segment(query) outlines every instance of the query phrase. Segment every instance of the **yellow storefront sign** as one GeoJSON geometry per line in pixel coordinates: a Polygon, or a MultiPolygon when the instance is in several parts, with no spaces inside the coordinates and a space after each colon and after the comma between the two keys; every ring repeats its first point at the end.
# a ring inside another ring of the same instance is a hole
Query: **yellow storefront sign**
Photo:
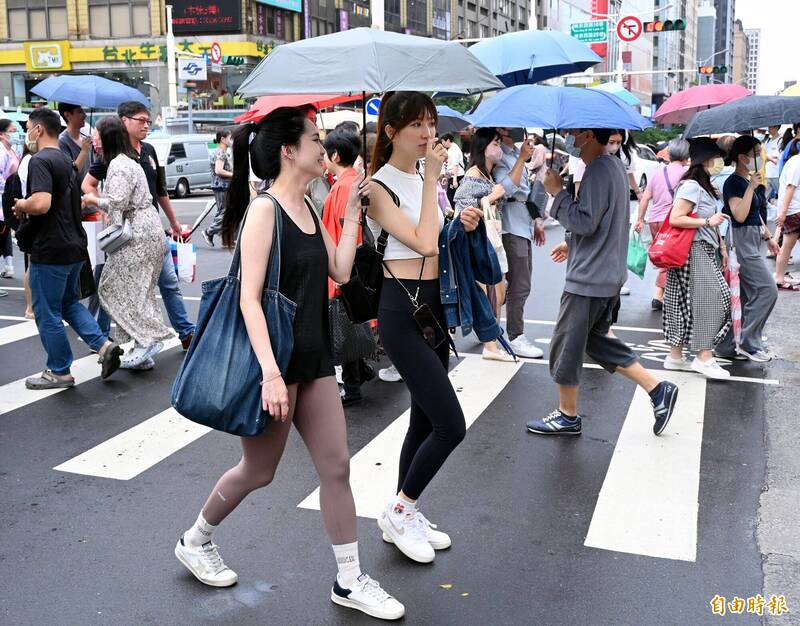
{"type": "Polygon", "coordinates": [[[51,71],[67,71],[71,69],[70,49],[70,45],[69,41],[57,41],[53,42],[35,42],[23,43],[26,68],[30,71],[44,72],[51,71]]]}

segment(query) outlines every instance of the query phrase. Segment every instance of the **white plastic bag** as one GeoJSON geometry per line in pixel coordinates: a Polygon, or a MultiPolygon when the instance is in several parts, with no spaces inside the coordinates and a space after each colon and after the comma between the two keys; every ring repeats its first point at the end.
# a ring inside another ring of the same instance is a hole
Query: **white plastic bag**
{"type": "Polygon", "coordinates": [[[171,241],[171,251],[176,273],[180,282],[187,283],[191,283],[195,281],[196,277],[196,248],[195,244],[171,241]]]}

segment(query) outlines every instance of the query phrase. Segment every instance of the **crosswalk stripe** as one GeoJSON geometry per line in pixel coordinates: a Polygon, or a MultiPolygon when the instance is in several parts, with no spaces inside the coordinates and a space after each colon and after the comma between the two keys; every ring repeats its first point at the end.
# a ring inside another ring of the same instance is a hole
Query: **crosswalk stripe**
{"type": "MultiPolygon", "coordinates": [[[[395,420],[350,459],[350,481],[358,516],[377,519],[388,497],[395,493],[400,449],[408,427],[409,410],[395,420]]],[[[514,363],[493,362],[489,364],[478,356],[465,355],[461,362],[450,372],[449,376],[464,412],[467,429],[471,426],[502,391],[523,365],[521,361],[514,363]]],[[[319,510],[319,487],[299,504],[299,508],[319,510]]]]}
{"type": "MultiPolygon", "coordinates": [[[[65,389],[35,390],[28,390],[25,386],[25,379],[34,373],[4,385],[0,386],[0,415],[13,411],[58,393],[65,391],[65,389]]],[[[71,372],[76,381],[76,385],[92,380],[100,376],[101,368],[97,361],[97,354],[92,354],[75,360],[71,367],[71,372]]],[[[163,352],[180,345],[180,340],[176,337],[164,342],[163,352]]],[[[44,354],[41,358],[44,362],[44,354]]]]}
{"type": "Polygon", "coordinates": [[[31,320],[27,320],[20,323],[0,328],[0,347],[14,342],[23,340],[38,335],[38,329],[35,323],[31,320]]]}
{"type": "Polygon", "coordinates": [[[54,470],[85,475],[121,480],[130,480],[207,433],[210,429],[185,419],[171,408],[158,414],[79,455],[53,468],[54,470]]]}
{"type": "Polygon", "coordinates": [[[696,561],[699,479],[707,379],[686,373],[670,372],[670,378],[681,388],[674,414],[664,434],[656,438],[652,431],[652,410],[647,393],[637,386],[596,504],[585,542],[588,547],[668,559],[687,561],[696,561]]]}

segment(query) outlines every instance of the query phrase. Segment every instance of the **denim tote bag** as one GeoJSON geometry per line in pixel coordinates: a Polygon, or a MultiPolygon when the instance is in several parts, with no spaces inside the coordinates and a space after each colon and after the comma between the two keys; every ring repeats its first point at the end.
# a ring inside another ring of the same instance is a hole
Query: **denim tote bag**
{"type": "MultiPolygon", "coordinates": [[[[252,348],[240,308],[240,241],[237,242],[227,276],[203,282],[201,300],[194,338],[179,370],[172,389],[172,404],[176,411],[191,421],[238,436],[253,436],[261,433],[269,421],[269,413],[262,409],[260,385],[261,367],[252,348]]],[[[275,225],[268,269],[268,276],[262,296],[262,305],[266,320],[271,345],[280,371],[285,374],[293,349],[293,326],[296,304],[279,293],[282,222],[280,205],[270,196],[275,206],[275,225]]]]}

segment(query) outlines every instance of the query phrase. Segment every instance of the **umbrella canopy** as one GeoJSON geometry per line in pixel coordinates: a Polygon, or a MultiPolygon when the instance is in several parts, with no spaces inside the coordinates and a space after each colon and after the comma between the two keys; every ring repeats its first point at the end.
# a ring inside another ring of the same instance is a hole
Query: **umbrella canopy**
{"type": "Polygon", "coordinates": [[[687,138],[729,132],[740,132],[774,125],[791,124],[800,121],[800,97],[770,96],[751,96],[746,98],[742,98],[715,108],[699,112],[691,119],[683,135],[687,138]]]}
{"type": "Polygon", "coordinates": [[[784,96],[800,96],[800,84],[796,83],[795,84],[783,90],[779,95],[784,96]]]}
{"type": "Polygon", "coordinates": [[[63,102],[96,109],[114,109],[124,101],[138,101],[150,107],[149,99],[136,89],[115,81],[92,75],[62,75],[47,78],[36,85],[31,89],[33,93],[49,101],[63,102]]]}
{"type": "Polygon", "coordinates": [[[587,128],[643,129],[652,125],[649,121],[617,97],[603,91],[571,87],[559,87],[532,85],[521,85],[504,90],[483,102],[472,115],[465,116],[474,127],[496,126],[520,128],[535,127],[560,129],[587,128]]]}
{"type": "Polygon", "coordinates": [[[382,93],[399,89],[421,91],[444,91],[463,94],[502,88],[503,84],[465,48],[459,43],[401,34],[369,28],[358,28],[307,39],[278,46],[251,72],[236,92],[246,99],[263,95],[308,93],[331,94],[382,93]]]}
{"type": "Polygon", "coordinates": [[[263,96],[258,98],[248,111],[234,118],[235,123],[257,122],[274,110],[281,107],[298,107],[306,105],[312,105],[318,111],[331,106],[354,100],[354,96],[341,96],[326,94],[314,94],[300,95],[295,94],[291,95],[263,96]]]}
{"type": "Polygon", "coordinates": [[[447,106],[441,105],[436,107],[438,118],[437,132],[441,135],[448,133],[455,133],[465,128],[470,124],[465,115],[447,106]]]}
{"type": "Polygon", "coordinates": [[[616,96],[630,106],[638,106],[641,104],[638,98],[617,82],[612,81],[596,85],[594,85],[589,88],[610,93],[616,96]]]}
{"type": "Polygon", "coordinates": [[[592,51],[587,45],[568,35],[557,31],[528,30],[507,33],[478,42],[468,49],[508,87],[534,83],[571,73],[581,72],[601,62],[602,58],[592,51]]]}
{"type": "Polygon", "coordinates": [[[696,112],[717,106],[748,96],[751,92],[742,86],[731,84],[707,84],[694,87],[675,93],[662,103],[654,115],[654,119],[661,124],[686,124],[696,112]]]}

